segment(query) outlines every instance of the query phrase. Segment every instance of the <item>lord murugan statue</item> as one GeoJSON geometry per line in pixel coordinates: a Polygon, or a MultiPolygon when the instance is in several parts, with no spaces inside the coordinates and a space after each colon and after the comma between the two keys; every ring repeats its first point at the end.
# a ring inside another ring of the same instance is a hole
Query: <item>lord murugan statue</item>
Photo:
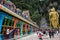
{"type": "Polygon", "coordinates": [[[50,26],[54,28],[58,28],[59,24],[59,15],[57,11],[56,12],[54,7],[51,9],[50,10],[49,14],[50,26]]]}

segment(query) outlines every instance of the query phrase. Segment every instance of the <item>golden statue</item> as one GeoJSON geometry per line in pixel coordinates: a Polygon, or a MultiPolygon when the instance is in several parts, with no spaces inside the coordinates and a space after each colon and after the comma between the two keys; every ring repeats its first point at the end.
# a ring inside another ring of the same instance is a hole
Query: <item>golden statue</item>
{"type": "Polygon", "coordinates": [[[54,6],[50,11],[49,15],[50,25],[51,26],[54,28],[58,28],[59,24],[59,15],[57,11],[56,13],[54,6]]]}

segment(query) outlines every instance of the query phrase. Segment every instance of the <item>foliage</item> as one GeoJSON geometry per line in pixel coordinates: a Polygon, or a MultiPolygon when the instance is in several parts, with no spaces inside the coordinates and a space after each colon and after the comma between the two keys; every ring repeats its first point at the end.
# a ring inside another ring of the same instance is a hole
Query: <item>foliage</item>
{"type": "Polygon", "coordinates": [[[29,10],[30,11],[30,15],[31,19],[37,23],[39,25],[40,20],[42,16],[45,16],[47,20],[48,24],[49,22],[49,18],[48,15],[49,17],[47,10],[48,12],[47,7],[49,8],[50,7],[49,4],[54,2],[55,1],[59,2],[57,3],[60,4],[60,0],[46,0],[42,1],[38,0],[9,0],[11,1],[18,7],[16,8],[20,8],[22,10],[29,10]],[[41,11],[40,13],[41,9],[43,9],[43,14],[41,11]]]}
{"type": "Polygon", "coordinates": [[[38,6],[39,0],[9,0],[11,1],[18,7],[16,8],[20,8],[22,10],[29,10],[30,11],[30,15],[31,19],[37,23],[38,24],[39,24],[40,18],[41,18],[39,13],[38,10],[38,6]]]}

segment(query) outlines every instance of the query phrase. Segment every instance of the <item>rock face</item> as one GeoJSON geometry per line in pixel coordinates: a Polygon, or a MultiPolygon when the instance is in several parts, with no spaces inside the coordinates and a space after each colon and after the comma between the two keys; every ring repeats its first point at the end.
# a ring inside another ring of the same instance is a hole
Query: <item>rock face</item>
{"type": "Polygon", "coordinates": [[[40,22],[40,27],[43,28],[47,28],[48,26],[48,25],[46,20],[43,16],[40,22]]]}

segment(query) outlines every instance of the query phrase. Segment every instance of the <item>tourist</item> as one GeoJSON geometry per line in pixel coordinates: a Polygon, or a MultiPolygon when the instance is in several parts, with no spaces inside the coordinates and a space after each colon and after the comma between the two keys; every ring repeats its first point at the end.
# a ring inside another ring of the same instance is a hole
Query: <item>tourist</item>
{"type": "Polygon", "coordinates": [[[43,35],[41,31],[39,34],[39,39],[42,40],[43,40],[42,37],[43,35]]]}

